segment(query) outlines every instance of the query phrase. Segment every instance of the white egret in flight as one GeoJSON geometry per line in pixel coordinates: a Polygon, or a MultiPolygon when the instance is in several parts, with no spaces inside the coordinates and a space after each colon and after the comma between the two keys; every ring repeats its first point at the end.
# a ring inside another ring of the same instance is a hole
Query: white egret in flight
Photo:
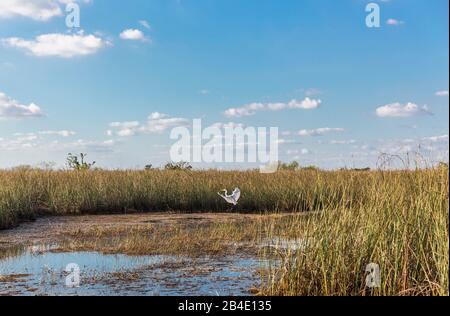
{"type": "Polygon", "coordinates": [[[227,190],[225,189],[221,190],[225,193],[223,194],[222,195],[219,191],[218,194],[220,196],[227,202],[234,205],[237,205],[239,199],[241,194],[241,192],[239,188],[235,188],[235,189],[232,194],[228,195],[227,190]]]}

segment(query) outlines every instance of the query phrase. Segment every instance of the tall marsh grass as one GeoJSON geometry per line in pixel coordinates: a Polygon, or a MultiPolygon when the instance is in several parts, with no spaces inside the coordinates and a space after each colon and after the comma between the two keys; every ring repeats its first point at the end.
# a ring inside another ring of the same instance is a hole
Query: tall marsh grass
{"type": "Polygon", "coordinates": [[[238,186],[243,192],[239,205],[232,210],[242,212],[301,212],[319,210],[325,207],[344,204],[349,206],[357,201],[363,201],[366,194],[364,188],[372,176],[368,174],[356,174],[349,172],[283,171],[273,174],[261,174],[257,172],[185,171],[164,171],[160,170],[138,171],[49,171],[27,169],[14,171],[0,171],[0,228],[6,228],[23,219],[32,218],[40,214],[70,214],[121,213],[137,211],[218,212],[231,209],[216,192],[224,188],[232,189],[238,186]]]}
{"type": "Polygon", "coordinates": [[[289,250],[280,253],[279,264],[274,263],[263,285],[263,293],[273,295],[448,295],[449,235],[448,168],[440,166],[435,168],[397,171],[335,171],[329,172],[316,170],[282,171],[272,174],[261,174],[257,172],[183,171],[150,170],[146,171],[54,171],[32,170],[0,171],[0,228],[9,228],[21,221],[45,214],[85,214],[144,211],[209,212],[222,212],[231,208],[215,193],[221,189],[239,187],[243,193],[239,204],[232,211],[253,213],[270,212],[312,212],[312,216],[295,216],[280,229],[268,222],[263,225],[268,237],[301,238],[308,241],[302,251],[289,250]],[[367,289],[365,267],[370,263],[377,263],[381,270],[381,288],[367,289]]]}
{"type": "Polygon", "coordinates": [[[363,183],[358,181],[358,185],[362,185],[364,192],[363,196],[355,192],[353,178],[361,175],[347,175],[339,191],[339,200],[334,194],[321,196],[327,201],[321,211],[311,216],[291,219],[290,228],[283,231],[273,231],[269,234],[306,241],[302,250],[288,249],[280,255],[281,265],[272,265],[271,273],[265,285],[265,294],[274,295],[449,295],[449,216],[448,193],[448,168],[438,168],[436,169],[396,172],[378,172],[365,174],[363,183]],[[380,268],[381,283],[379,287],[368,288],[366,281],[366,266],[371,263],[376,263],[380,268]],[[337,203],[328,203],[330,196],[337,203]]]}

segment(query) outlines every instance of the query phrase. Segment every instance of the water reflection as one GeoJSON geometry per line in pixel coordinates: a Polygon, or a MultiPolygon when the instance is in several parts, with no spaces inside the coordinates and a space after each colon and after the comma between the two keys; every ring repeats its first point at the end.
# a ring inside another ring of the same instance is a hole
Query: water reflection
{"type": "Polygon", "coordinates": [[[0,250],[0,294],[7,295],[248,295],[248,289],[258,285],[260,280],[256,273],[260,264],[257,259],[232,256],[219,258],[207,257],[193,259],[184,257],[166,256],[135,256],[103,254],[95,252],[75,252],[65,253],[51,252],[58,247],[54,245],[37,245],[27,248],[19,247],[0,250]],[[75,264],[80,270],[79,286],[68,287],[68,280],[73,281],[70,270],[66,270],[69,264],[75,264]]]}

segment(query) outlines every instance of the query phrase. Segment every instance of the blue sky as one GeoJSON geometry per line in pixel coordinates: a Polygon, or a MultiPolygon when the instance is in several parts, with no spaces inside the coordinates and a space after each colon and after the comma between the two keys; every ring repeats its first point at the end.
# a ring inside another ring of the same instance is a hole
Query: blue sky
{"type": "MultiPolygon", "coordinates": [[[[279,149],[281,161],[298,160],[303,166],[312,164],[325,168],[375,166],[380,153],[405,154],[418,150],[431,161],[448,160],[449,107],[448,92],[448,0],[394,0],[372,1],[380,5],[381,23],[380,28],[367,28],[365,21],[367,0],[303,0],[299,1],[251,0],[79,0],[81,21],[80,29],[69,29],[65,22],[65,0],[2,0],[0,6],[0,168],[26,164],[36,165],[43,161],[53,161],[62,166],[68,152],[85,152],[101,166],[111,168],[139,168],[149,163],[158,166],[170,160],[168,151],[173,141],[169,137],[171,128],[202,117],[204,125],[231,122],[247,126],[278,127],[283,141],[279,149]],[[251,110],[251,104],[259,104],[260,110],[251,110]]],[[[222,167],[217,165],[203,165],[199,167],[222,167]]]]}

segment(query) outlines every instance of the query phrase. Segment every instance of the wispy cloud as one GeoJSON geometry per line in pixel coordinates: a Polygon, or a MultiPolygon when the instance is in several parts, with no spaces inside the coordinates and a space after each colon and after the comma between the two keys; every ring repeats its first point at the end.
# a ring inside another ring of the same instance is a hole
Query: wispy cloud
{"type": "Polygon", "coordinates": [[[437,91],[435,94],[436,96],[441,97],[448,97],[449,95],[449,91],[447,90],[440,90],[442,91],[437,91]]]}
{"type": "Polygon", "coordinates": [[[116,144],[116,141],[111,139],[103,141],[95,141],[79,139],[77,141],[69,143],[53,143],[54,149],[61,150],[63,149],[68,150],[82,149],[91,152],[104,153],[111,152],[115,149],[113,148],[116,144]]]}
{"type": "MultiPolygon", "coordinates": [[[[132,136],[133,136],[138,132],[140,131],[141,126],[139,122],[137,121],[129,121],[127,122],[114,122],[110,123],[110,127],[114,129],[116,129],[116,135],[123,137],[132,136]]],[[[114,131],[108,129],[107,134],[110,136],[114,134],[114,131]]]]}
{"type": "Polygon", "coordinates": [[[356,142],[357,141],[352,139],[350,140],[334,140],[330,141],[330,144],[335,145],[346,145],[355,144],[356,142]]]}
{"type": "Polygon", "coordinates": [[[4,118],[18,118],[35,117],[39,117],[43,115],[41,108],[37,105],[33,103],[26,105],[22,104],[15,100],[9,97],[5,93],[0,92],[0,119],[4,118]]]}
{"type": "Polygon", "coordinates": [[[57,131],[49,130],[47,131],[42,131],[38,132],[38,134],[43,135],[57,136],[66,137],[72,136],[76,135],[76,132],[67,130],[63,130],[57,131]]]}
{"type": "Polygon", "coordinates": [[[306,148],[302,148],[302,149],[287,150],[286,153],[288,156],[297,155],[296,157],[298,157],[298,155],[306,155],[311,154],[311,152],[310,150],[306,148]]]}
{"type": "Polygon", "coordinates": [[[115,135],[122,137],[127,137],[142,133],[161,133],[169,128],[179,126],[187,125],[188,120],[184,118],[171,117],[167,115],[158,112],[154,112],[148,117],[147,122],[142,124],[138,121],[118,122],[114,122],[110,123],[111,130],[107,131],[108,136],[115,135]]]}
{"type": "Polygon", "coordinates": [[[326,128],[321,128],[309,130],[304,129],[299,131],[298,134],[300,136],[323,136],[324,134],[333,133],[340,133],[345,131],[345,129],[341,128],[334,128],[324,127],[326,128]]]}
{"type": "Polygon", "coordinates": [[[110,139],[104,141],[96,140],[86,140],[80,139],[73,141],[62,141],[58,139],[49,139],[45,136],[53,135],[65,138],[76,134],[75,132],[69,131],[41,131],[34,133],[15,133],[11,138],[0,138],[0,150],[11,151],[16,151],[18,152],[31,149],[35,150],[50,151],[65,151],[67,152],[77,150],[85,150],[91,152],[111,152],[118,141],[110,139]]]}
{"type": "Polygon", "coordinates": [[[393,26],[399,26],[405,24],[405,22],[403,21],[392,18],[391,18],[386,21],[387,26],[388,25],[393,26]]]}
{"type": "Polygon", "coordinates": [[[139,23],[141,25],[145,28],[147,29],[151,29],[150,23],[148,21],[144,20],[140,20],[139,23]]]}
{"type": "Polygon", "coordinates": [[[448,134],[437,136],[426,137],[421,140],[428,141],[435,143],[439,143],[446,142],[448,143],[449,139],[449,135],[448,134]]]}
{"type": "Polygon", "coordinates": [[[299,109],[308,110],[317,109],[321,104],[321,100],[311,99],[308,97],[303,100],[299,101],[294,99],[287,103],[277,102],[279,103],[253,103],[237,108],[231,108],[226,110],[223,114],[228,117],[239,117],[250,116],[254,115],[259,111],[278,111],[288,109],[299,109]]]}
{"type": "Polygon", "coordinates": [[[409,153],[414,154],[420,153],[421,157],[426,157],[427,161],[430,159],[436,161],[448,161],[449,136],[447,134],[443,135],[416,138],[396,139],[381,139],[372,145],[370,150],[373,151],[373,154],[378,155],[381,153],[394,154],[405,154],[409,153]],[[446,153],[447,157],[441,156],[446,153]]]}
{"type": "Polygon", "coordinates": [[[316,88],[309,88],[305,90],[305,95],[308,97],[316,96],[322,94],[322,91],[320,89],[316,88]]]}

